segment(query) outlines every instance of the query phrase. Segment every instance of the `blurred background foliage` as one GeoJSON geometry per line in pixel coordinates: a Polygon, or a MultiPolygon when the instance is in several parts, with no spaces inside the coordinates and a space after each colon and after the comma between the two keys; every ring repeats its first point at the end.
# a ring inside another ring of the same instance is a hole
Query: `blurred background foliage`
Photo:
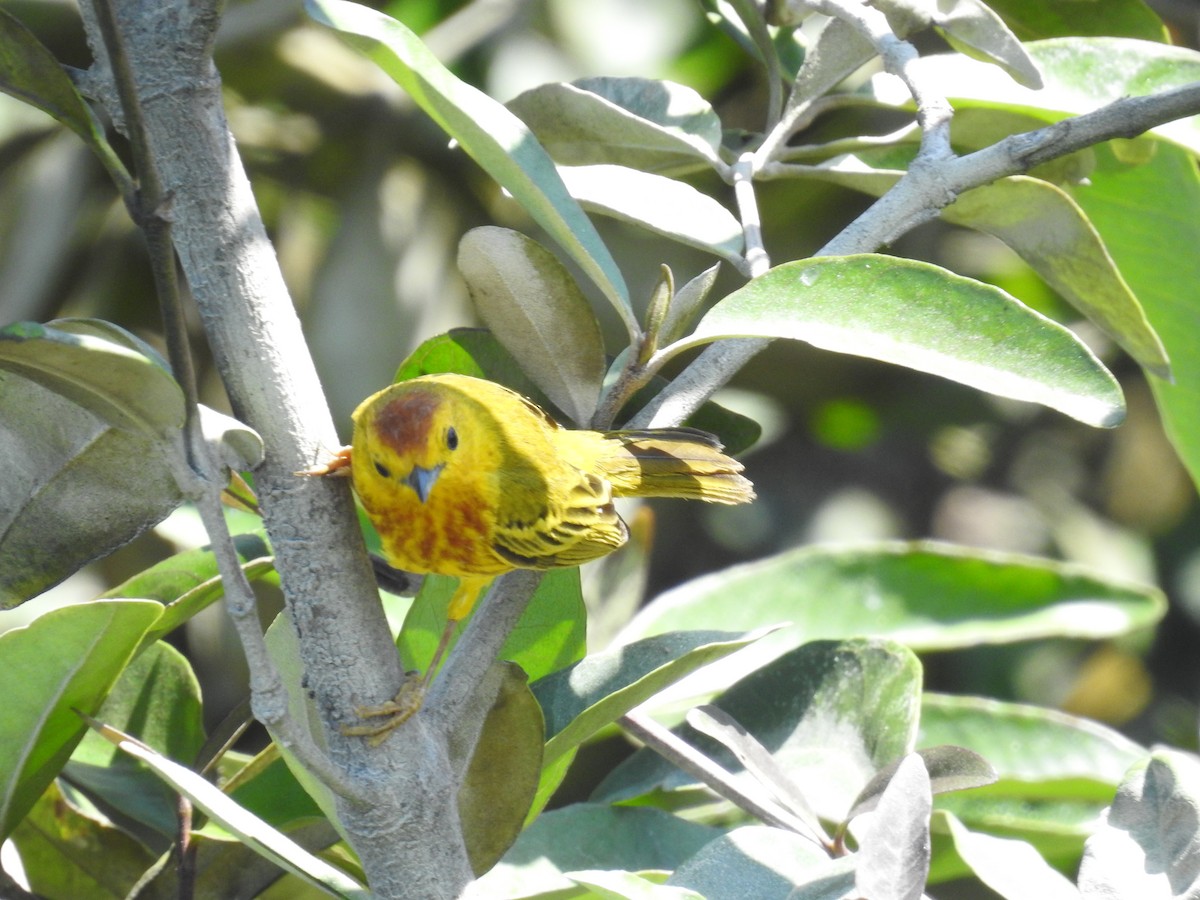
{"type": "MultiPolygon", "coordinates": [[[[1007,402],[919,373],[780,341],[746,367],[722,399],[764,424],[764,440],[745,457],[760,499],[747,509],[658,506],[648,594],[726,564],[817,541],[925,537],[1078,561],[1131,580],[1159,583],[1171,596],[1171,613],[1159,632],[1100,646],[1055,641],[928,657],[928,687],[1047,704],[1116,724],[1137,740],[1195,748],[1200,654],[1200,516],[1195,489],[1168,444],[1140,369],[1099,336],[1079,326],[1128,393],[1127,424],[1111,433],[1094,430],[1040,407],[1007,402]]],[[[537,234],[525,215],[376,68],[307,20],[292,0],[233,0],[227,4],[216,54],[231,124],[344,439],[356,402],[390,381],[400,361],[425,338],[476,321],[454,263],[459,237],[471,227],[492,222],[537,234]]],[[[758,122],[762,85],[741,50],[708,24],[693,0],[475,0],[401,0],[377,5],[424,35],[437,54],[461,76],[503,101],[542,82],[598,75],[636,75],[685,82],[710,100],[726,124],[758,122]]],[[[16,99],[0,98],[0,324],[72,315],[110,318],[156,343],[158,315],[140,238],[97,162],[75,137],[16,99]]],[[[1031,306],[1074,325],[1069,309],[1011,251],[987,237],[934,222],[907,236],[894,251],[998,284],[1031,306]]],[[[759,193],[768,248],[775,263],[810,255],[867,204],[865,197],[826,184],[772,182],[759,193]]],[[[698,252],[602,219],[597,224],[643,305],[665,261],[680,284],[713,263],[698,252]]],[[[201,541],[185,513],[54,591],[54,600],[90,597],[185,543],[201,541]]],[[[62,0],[2,3],[69,65],[86,68],[90,57],[73,3],[62,0]]],[[[194,622],[189,641],[198,669],[218,672],[204,687],[209,699],[243,690],[227,683],[237,650],[222,644],[223,615],[194,622]]],[[[1197,46],[1197,5],[1161,4],[1176,43],[1197,46]]],[[[228,408],[194,322],[206,404],[228,408]]],[[[621,335],[605,303],[596,304],[616,352],[621,335]]],[[[735,273],[726,271],[714,297],[739,284],[735,273]]],[[[731,200],[723,183],[699,182],[721,200],[731,200]]]]}

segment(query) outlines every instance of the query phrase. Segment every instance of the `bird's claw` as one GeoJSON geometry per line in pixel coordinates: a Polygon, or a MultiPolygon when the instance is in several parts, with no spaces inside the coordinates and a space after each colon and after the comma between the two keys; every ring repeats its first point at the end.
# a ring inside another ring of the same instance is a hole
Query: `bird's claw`
{"type": "Polygon", "coordinates": [[[426,680],[415,672],[408,672],[399,690],[393,699],[377,705],[357,706],[353,709],[356,715],[364,719],[382,719],[383,721],[358,725],[342,725],[340,729],[343,735],[367,737],[370,746],[377,746],[385,740],[393,730],[405,722],[421,708],[426,690],[426,680]]]}
{"type": "Polygon", "coordinates": [[[322,464],[315,464],[308,469],[298,471],[293,474],[300,476],[349,476],[352,454],[352,446],[344,446],[333,453],[332,457],[326,462],[322,464]]]}

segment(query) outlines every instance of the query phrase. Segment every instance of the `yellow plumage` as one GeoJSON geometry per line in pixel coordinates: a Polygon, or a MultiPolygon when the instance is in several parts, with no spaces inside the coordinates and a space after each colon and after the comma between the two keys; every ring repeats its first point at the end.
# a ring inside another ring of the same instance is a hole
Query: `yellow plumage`
{"type": "MultiPolygon", "coordinates": [[[[438,657],[458,621],[467,615],[480,592],[495,576],[516,568],[546,569],[580,565],[619,548],[628,534],[612,503],[615,496],[680,497],[730,504],[753,500],[753,487],[712,436],[686,428],[605,433],[564,429],[531,401],[496,383],[456,374],[437,374],[394,384],[366,399],[354,412],[354,433],[349,459],[355,490],[379,535],[386,560],[399,570],[455,576],[462,580],[449,608],[449,622],[438,657]]],[[[379,733],[395,725],[358,730],[352,733],[379,733]]],[[[393,703],[371,713],[396,714],[393,703]]]]}

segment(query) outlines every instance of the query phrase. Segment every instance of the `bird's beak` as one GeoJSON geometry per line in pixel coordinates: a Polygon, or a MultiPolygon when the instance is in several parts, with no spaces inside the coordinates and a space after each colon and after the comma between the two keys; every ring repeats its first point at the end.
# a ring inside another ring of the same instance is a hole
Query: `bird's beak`
{"type": "Polygon", "coordinates": [[[426,468],[416,465],[405,480],[416,492],[422,503],[427,502],[429,495],[443,468],[443,463],[431,468],[426,468]]]}

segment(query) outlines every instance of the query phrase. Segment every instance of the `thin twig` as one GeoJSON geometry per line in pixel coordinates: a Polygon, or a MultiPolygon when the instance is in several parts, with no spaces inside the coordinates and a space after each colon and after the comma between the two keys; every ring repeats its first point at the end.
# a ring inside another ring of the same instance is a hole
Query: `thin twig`
{"type": "Polygon", "coordinates": [[[137,87],[116,16],[113,0],[101,0],[95,4],[97,24],[103,40],[133,158],[137,187],[129,213],[145,236],[172,372],[183,392],[185,403],[185,433],[189,436],[186,447],[191,465],[196,466],[195,454],[200,437],[198,433],[198,391],[177,275],[167,198],[150,146],[137,87]]]}
{"type": "Polygon", "coordinates": [[[250,673],[251,703],[255,718],[270,730],[277,743],[289,752],[333,791],[349,799],[363,802],[364,798],[341,769],[337,768],[288,712],[288,694],[270,656],[257,614],[257,607],[253,590],[240,565],[234,544],[226,526],[218,492],[207,490],[198,498],[197,506],[209,537],[223,583],[227,608],[241,642],[250,673]]]}
{"type": "Polygon", "coordinates": [[[759,276],[769,270],[771,263],[763,242],[761,220],[753,181],[755,164],[755,153],[748,150],[740,156],[731,168],[735,198],[738,208],[745,244],[744,255],[748,265],[751,278],[759,276]]]}
{"type": "MultiPolygon", "coordinates": [[[[962,157],[955,157],[911,169],[897,184],[814,255],[829,256],[873,252],[931,218],[963,192],[1006,176],[1028,171],[1035,166],[1113,138],[1132,138],[1163,124],[1200,113],[1200,82],[1142,97],[1123,98],[1091,112],[1030,132],[1010,136],[991,146],[962,157]]],[[[629,427],[654,427],[678,423],[692,413],[754,357],[772,342],[768,339],[743,338],[720,341],[706,348],[670,385],[632,419],[629,427]]]]}

